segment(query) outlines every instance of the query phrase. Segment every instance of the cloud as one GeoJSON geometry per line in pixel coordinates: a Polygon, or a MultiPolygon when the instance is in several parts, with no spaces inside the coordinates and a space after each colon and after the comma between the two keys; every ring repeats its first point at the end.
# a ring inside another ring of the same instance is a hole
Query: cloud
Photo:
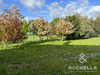
{"type": "Polygon", "coordinates": [[[77,7],[77,3],[72,1],[70,2],[63,8],[64,7],[59,6],[59,3],[55,2],[50,5],[47,5],[47,9],[48,9],[50,13],[50,17],[54,18],[59,17],[63,17],[67,15],[72,15],[77,7]]]}
{"type": "Polygon", "coordinates": [[[62,12],[63,8],[59,7],[59,3],[57,2],[55,2],[51,4],[49,5],[51,6],[47,5],[47,9],[48,9],[50,13],[50,17],[55,18],[55,17],[59,17],[61,13],[61,10],[62,12]]]}
{"type": "Polygon", "coordinates": [[[87,14],[88,9],[87,11],[88,7],[81,7],[83,8],[79,8],[74,12],[79,13],[81,13],[79,14],[86,16],[84,15],[88,15],[87,14]]]}
{"type": "Polygon", "coordinates": [[[23,19],[27,21],[27,23],[31,20],[37,19],[39,17],[26,17],[23,19]]]}
{"type": "Polygon", "coordinates": [[[62,7],[59,7],[59,3],[57,2],[55,2],[53,3],[49,5],[51,6],[47,5],[47,9],[48,9],[50,13],[50,17],[54,18],[59,17],[63,9],[62,7]]]}
{"type": "Polygon", "coordinates": [[[61,17],[62,11],[65,10],[61,7],[57,7],[57,9],[53,9],[50,13],[50,17],[54,18],[59,17],[61,17]],[[58,11],[58,9],[59,9],[59,10],[58,11]]]}
{"type": "Polygon", "coordinates": [[[90,17],[94,17],[94,18],[98,16],[100,16],[100,6],[92,6],[87,12],[87,13],[89,16],[90,17]]]}
{"type": "Polygon", "coordinates": [[[63,1],[60,1],[60,3],[63,3],[63,1]]]}
{"type": "Polygon", "coordinates": [[[78,1],[81,7],[82,6],[86,6],[90,3],[89,2],[88,0],[78,0],[78,1]]]}
{"type": "Polygon", "coordinates": [[[60,4],[58,2],[55,2],[50,5],[55,8],[60,4]]]}
{"type": "Polygon", "coordinates": [[[41,9],[42,8],[45,6],[45,0],[19,0],[24,6],[25,7],[30,11],[32,11],[37,7],[41,9]]]}
{"type": "MultiPolygon", "coordinates": [[[[54,2],[49,5],[46,5],[46,0],[19,0],[24,6],[25,7],[30,11],[31,11],[31,13],[35,14],[39,14],[39,15],[44,13],[46,13],[44,14],[49,13],[50,18],[63,17],[70,15],[72,15],[76,13],[80,13],[81,15],[85,15],[89,17],[93,17],[96,18],[99,14],[100,16],[99,12],[100,14],[100,6],[91,6],[89,5],[89,1],[87,0],[78,0],[74,1],[76,0],[72,1],[70,1],[64,6],[66,7],[61,6],[61,3],[65,2],[62,0],[58,3],[59,2],[54,2]],[[40,9],[44,7],[45,5],[47,8],[47,10],[43,11],[43,10],[38,11],[36,10],[35,12],[35,8],[39,8],[40,9]]],[[[26,16],[26,19],[29,19],[29,17],[27,18],[26,16]]],[[[3,0],[0,0],[1,1],[3,0]]]]}
{"type": "Polygon", "coordinates": [[[47,9],[48,9],[50,13],[50,17],[53,18],[60,17],[64,17],[70,15],[72,15],[76,13],[80,13],[82,15],[88,16],[90,19],[91,17],[96,18],[99,14],[100,16],[100,6],[91,6],[90,8],[89,1],[87,0],[78,0],[76,1],[72,1],[68,2],[68,5],[67,3],[65,7],[60,6],[58,2],[55,2],[49,5],[47,5],[47,9]]]}
{"type": "Polygon", "coordinates": [[[68,3],[64,9],[62,15],[62,17],[64,17],[68,15],[73,15],[74,14],[76,9],[77,9],[77,2],[72,1],[68,3]]]}
{"type": "Polygon", "coordinates": [[[49,11],[53,11],[52,10],[57,8],[59,4],[58,2],[53,2],[55,3],[50,4],[50,6],[48,5],[46,6],[49,11]]]}
{"type": "Polygon", "coordinates": [[[40,13],[48,13],[48,11],[40,11],[40,13]]]}

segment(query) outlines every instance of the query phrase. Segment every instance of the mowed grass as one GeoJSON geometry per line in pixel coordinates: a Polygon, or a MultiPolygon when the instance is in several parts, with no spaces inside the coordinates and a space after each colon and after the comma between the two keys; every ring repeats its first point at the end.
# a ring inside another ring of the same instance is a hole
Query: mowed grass
{"type": "Polygon", "coordinates": [[[88,54],[95,53],[100,53],[100,37],[96,38],[76,40],[61,41],[60,42],[58,37],[58,40],[56,36],[53,36],[53,39],[46,40],[46,37],[44,37],[44,42],[42,43],[40,43],[39,38],[36,36],[34,39],[33,36],[28,36],[28,39],[24,41],[26,42],[24,44],[20,43],[14,44],[9,44],[7,49],[3,49],[3,43],[0,43],[0,75],[100,75],[100,55],[98,55],[95,57],[88,58],[86,63],[82,64],[80,63],[78,59],[72,60],[68,59],[71,57],[79,56],[80,53],[88,54]],[[68,70],[68,66],[71,66],[69,65],[76,66],[74,65],[87,66],[97,66],[98,69],[96,70],[99,72],[70,72],[72,71],[68,70]]]}

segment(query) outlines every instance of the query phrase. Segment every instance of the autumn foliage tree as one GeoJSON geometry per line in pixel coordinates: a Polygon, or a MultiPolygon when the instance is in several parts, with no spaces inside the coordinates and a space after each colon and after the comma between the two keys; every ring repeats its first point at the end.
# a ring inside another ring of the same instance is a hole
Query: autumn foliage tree
{"type": "Polygon", "coordinates": [[[43,42],[43,37],[47,35],[47,37],[50,33],[51,32],[51,28],[52,28],[48,22],[49,21],[44,21],[43,17],[38,18],[40,19],[35,19],[35,20],[31,22],[30,26],[31,30],[35,33],[35,35],[39,36],[41,42],[42,40],[43,42]]]}
{"type": "Polygon", "coordinates": [[[67,21],[64,20],[66,19],[60,19],[56,25],[55,30],[56,31],[56,35],[59,36],[61,41],[64,39],[62,37],[69,34],[73,33],[76,29],[74,27],[71,22],[67,21]]]}
{"type": "Polygon", "coordinates": [[[15,43],[21,41],[22,41],[23,37],[22,31],[20,30],[22,30],[22,26],[23,24],[21,19],[24,17],[18,12],[21,11],[16,8],[16,4],[14,5],[12,5],[9,10],[5,9],[0,16],[0,41],[3,41],[4,43],[4,48],[8,47],[7,46],[7,44],[11,43],[15,43]]]}

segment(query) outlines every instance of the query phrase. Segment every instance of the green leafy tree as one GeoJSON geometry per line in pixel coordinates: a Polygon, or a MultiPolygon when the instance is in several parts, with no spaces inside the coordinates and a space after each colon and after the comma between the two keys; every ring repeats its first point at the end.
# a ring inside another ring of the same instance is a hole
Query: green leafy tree
{"type": "Polygon", "coordinates": [[[22,33],[24,37],[22,38],[25,39],[27,38],[27,34],[29,27],[29,25],[28,25],[26,20],[23,20],[22,33]]]}
{"type": "Polygon", "coordinates": [[[27,20],[23,20],[22,32],[25,34],[28,32],[28,25],[26,21],[27,20]]]}
{"type": "Polygon", "coordinates": [[[28,32],[32,32],[30,28],[31,21],[32,22],[35,20],[30,20],[28,23],[28,32]]]}
{"type": "Polygon", "coordinates": [[[81,16],[78,14],[74,14],[76,15],[68,16],[64,19],[69,20],[73,25],[75,29],[76,27],[76,31],[74,33],[70,34],[65,38],[70,39],[77,39],[84,38],[88,38],[92,37],[96,35],[95,32],[95,26],[96,28],[95,24],[95,20],[92,19],[94,18],[89,19],[89,18],[85,16],[81,16]]]}
{"type": "Polygon", "coordinates": [[[80,29],[78,29],[77,34],[78,37],[79,35],[79,38],[89,38],[93,35],[94,35],[95,32],[90,23],[90,20],[86,17],[79,17],[81,18],[80,29]]]}
{"type": "Polygon", "coordinates": [[[59,19],[59,17],[58,17],[54,19],[53,18],[52,24],[53,22],[54,26],[58,23],[59,19]]]}
{"type": "Polygon", "coordinates": [[[79,14],[76,14],[71,16],[66,16],[65,20],[68,21],[70,21],[73,25],[75,29],[76,27],[76,31],[73,33],[66,36],[66,39],[74,39],[80,37],[76,35],[78,30],[80,29],[80,21],[79,14]]]}
{"type": "Polygon", "coordinates": [[[100,17],[97,17],[95,21],[95,31],[100,34],[100,17]]]}
{"type": "Polygon", "coordinates": [[[23,24],[22,29],[23,27],[23,31],[26,35],[27,32],[30,32],[30,27],[26,20],[23,20],[23,24]]]}
{"type": "Polygon", "coordinates": [[[97,26],[96,23],[96,19],[95,21],[92,17],[90,20],[90,22],[89,26],[93,27],[91,28],[96,32],[90,36],[92,37],[98,37],[99,36],[99,32],[96,30],[97,26]]]}

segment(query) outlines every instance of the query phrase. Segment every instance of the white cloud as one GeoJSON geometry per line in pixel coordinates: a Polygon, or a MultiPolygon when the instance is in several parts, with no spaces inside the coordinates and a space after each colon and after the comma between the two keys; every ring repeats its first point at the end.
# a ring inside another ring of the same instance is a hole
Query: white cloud
{"type": "Polygon", "coordinates": [[[64,17],[70,15],[72,15],[76,13],[80,13],[82,15],[88,16],[90,18],[91,17],[96,18],[99,14],[100,16],[100,6],[91,6],[90,8],[89,1],[87,0],[79,0],[75,1],[71,1],[67,4],[65,5],[67,6],[63,7],[59,6],[59,3],[55,2],[50,5],[47,5],[47,9],[48,9],[50,13],[50,17],[53,18],[60,17],[64,17]]]}
{"type": "Polygon", "coordinates": [[[89,7],[81,7],[83,8],[79,8],[74,12],[80,13],[82,15],[87,15],[87,8],[89,7]]]}
{"type": "MultiPolygon", "coordinates": [[[[65,17],[66,16],[75,14],[76,12],[82,14],[80,15],[85,15],[89,17],[94,17],[94,18],[98,16],[99,14],[100,16],[100,6],[91,6],[89,5],[89,1],[87,0],[83,0],[69,1],[66,5],[65,7],[61,6],[60,2],[61,3],[65,2],[62,0],[58,3],[59,2],[54,2],[49,5],[46,5],[46,0],[19,0],[26,8],[34,14],[37,14],[50,13],[50,17],[52,18],[61,17],[65,17]],[[48,10],[44,11],[40,11],[40,13],[38,10],[38,12],[34,9],[36,8],[40,8],[40,9],[44,7],[45,6],[45,4],[48,10]]],[[[27,18],[26,16],[26,19],[29,19],[29,17],[27,18]]],[[[3,0],[0,0],[1,1],[3,0]]]]}
{"type": "Polygon", "coordinates": [[[79,0],[80,7],[81,6],[87,6],[89,3],[89,1],[87,0],[79,0]]]}
{"type": "Polygon", "coordinates": [[[39,17],[26,17],[23,19],[27,21],[27,23],[31,20],[37,19],[39,17]]]}
{"type": "Polygon", "coordinates": [[[20,0],[20,1],[29,11],[33,11],[36,7],[41,8],[43,8],[45,5],[45,0],[20,0]]]}
{"type": "Polygon", "coordinates": [[[48,13],[48,11],[40,11],[40,13],[48,13]]]}
{"type": "Polygon", "coordinates": [[[63,1],[60,1],[60,3],[63,3],[63,1]]]}
{"type": "Polygon", "coordinates": [[[77,2],[74,2],[72,1],[68,3],[64,9],[62,15],[62,17],[64,17],[68,15],[73,15],[74,14],[76,9],[77,9],[77,2]]]}
{"type": "Polygon", "coordinates": [[[76,2],[72,2],[72,1],[68,3],[65,8],[64,8],[60,6],[59,7],[59,3],[55,2],[50,5],[51,6],[47,5],[47,9],[48,9],[50,13],[50,17],[54,18],[59,17],[63,17],[67,15],[72,15],[77,7],[77,3],[76,2]]]}
{"type": "Polygon", "coordinates": [[[61,17],[62,12],[64,9],[62,7],[58,7],[57,9],[54,9],[50,12],[50,17],[52,17],[52,18],[61,17]],[[59,9],[59,10],[58,9],[59,9]]]}
{"type": "Polygon", "coordinates": [[[47,9],[48,9],[50,13],[50,17],[55,18],[55,17],[59,17],[63,9],[62,7],[59,7],[59,3],[57,2],[55,2],[51,4],[49,5],[51,6],[47,5],[47,9]]]}
{"type": "Polygon", "coordinates": [[[56,2],[52,3],[49,7],[49,5],[47,5],[48,10],[51,11],[52,11],[52,10],[57,8],[59,4],[58,2],[56,2]]]}
{"type": "Polygon", "coordinates": [[[89,16],[90,17],[94,17],[94,18],[98,16],[100,16],[100,6],[92,6],[87,12],[87,13],[89,16]]]}
{"type": "Polygon", "coordinates": [[[58,2],[55,2],[50,5],[55,8],[60,4],[58,2]]]}

